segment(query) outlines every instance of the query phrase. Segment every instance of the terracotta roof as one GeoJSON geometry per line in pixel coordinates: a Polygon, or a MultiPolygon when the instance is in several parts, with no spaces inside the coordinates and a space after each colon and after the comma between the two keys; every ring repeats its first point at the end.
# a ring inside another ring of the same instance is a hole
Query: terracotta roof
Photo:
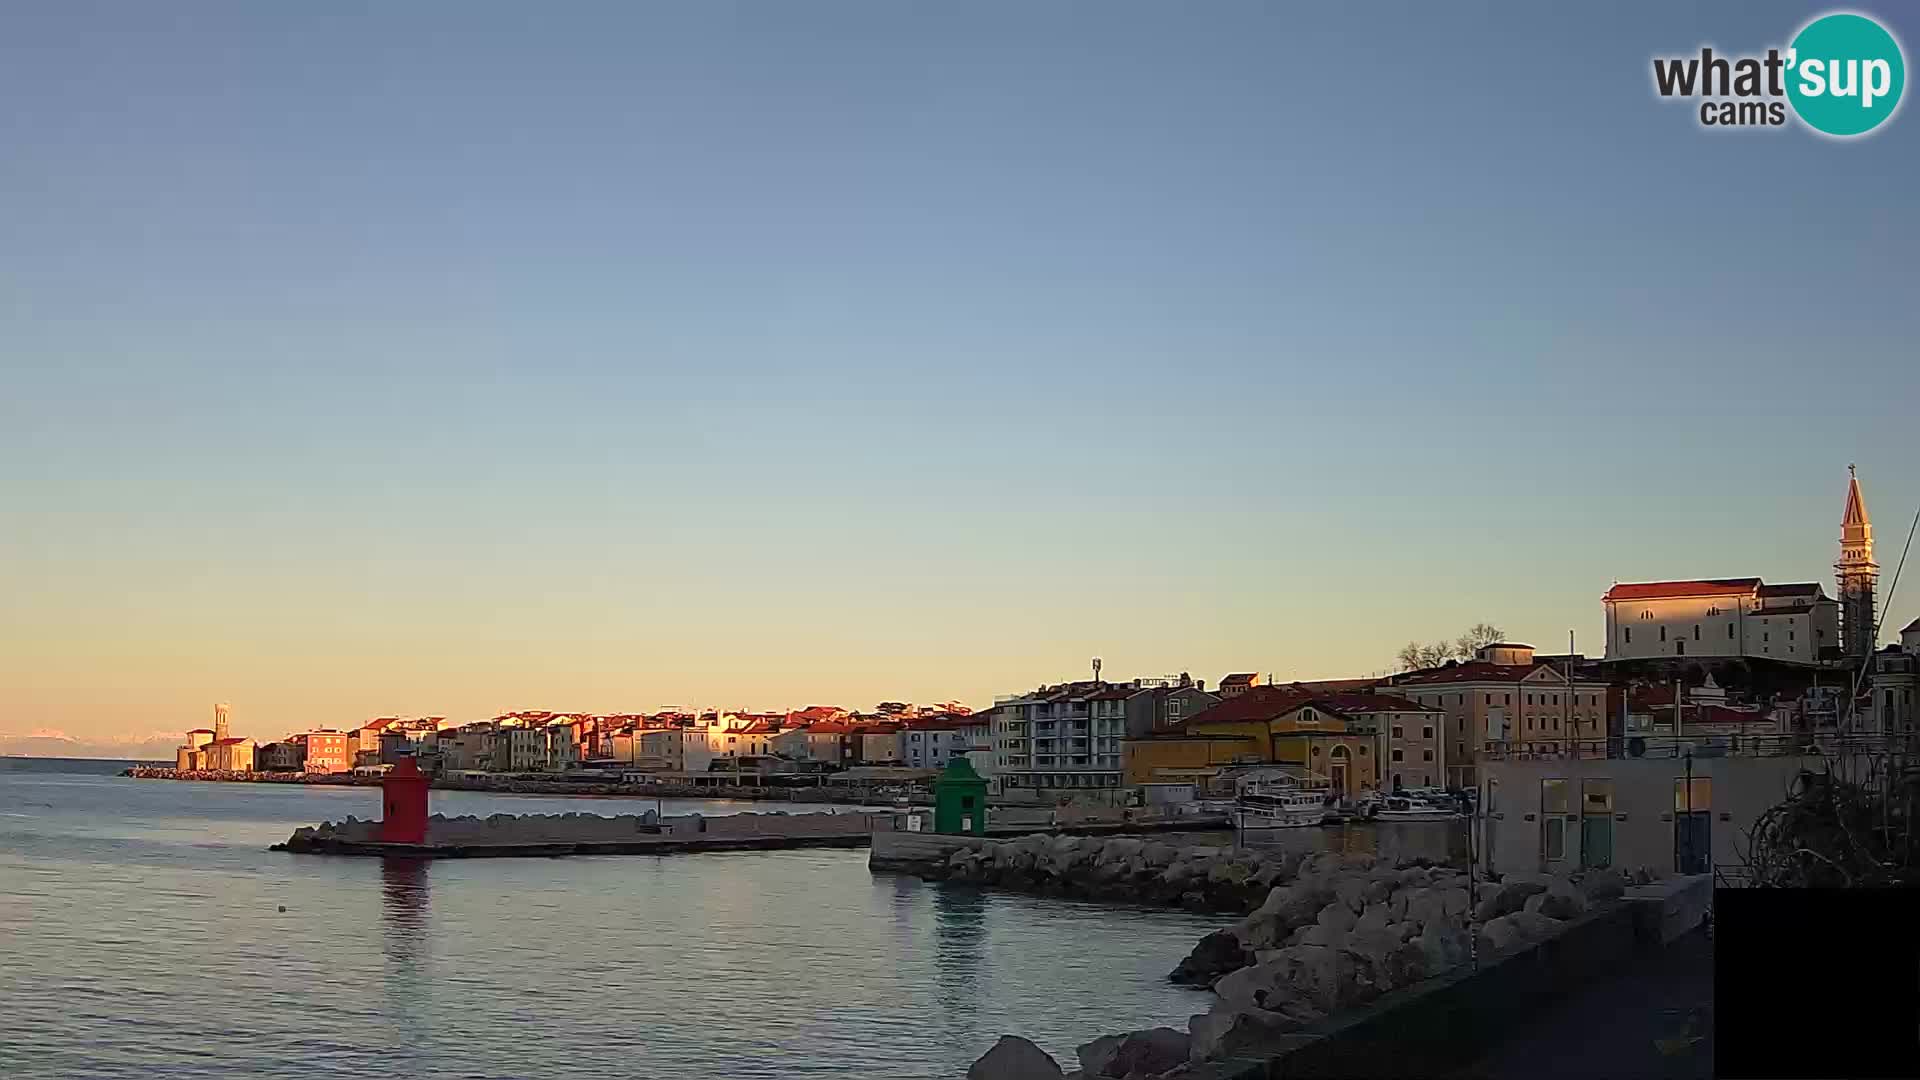
{"type": "MultiPolygon", "coordinates": [[[[189,729],[185,734],[214,734],[213,730],[205,728],[189,729]]],[[[1920,625],[1920,620],[1916,620],[1916,625],[1920,625]]]]}
{"type": "Polygon", "coordinates": [[[1795,583],[1772,585],[1761,585],[1758,590],[1758,594],[1762,597],[1783,596],[1817,596],[1823,592],[1820,583],[1795,583]]]}
{"type": "Polygon", "coordinates": [[[207,745],[212,746],[229,746],[236,745],[250,741],[249,739],[236,737],[222,740],[217,740],[207,745]]]}
{"type": "Polygon", "coordinates": [[[1909,623],[1900,633],[1909,633],[1920,632],[1920,618],[1916,618],[1913,622],[1909,623]]]}
{"type": "Polygon", "coordinates": [[[953,715],[937,715],[909,720],[905,726],[907,730],[960,730],[980,726],[983,721],[970,715],[965,716],[953,715]]]}
{"type": "Polygon", "coordinates": [[[1350,678],[1323,680],[1299,681],[1288,684],[1319,692],[1340,692],[1371,689],[1384,683],[1385,679],[1373,678],[1350,678]]]}
{"type": "Polygon", "coordinates": [[[1137,688],[1127,687],[1129,688],[1116,688],[1089,695],[1086,700],[1125,700],[1140,692],[1137,688]]]}
{"type": "Polygon", "coordinates": [[[1257,678],[1257,673],[1235,673],[1224,676],[1219,684],[1223,687],[1228,686],[1251,686],[1257,678]]]}
{"type": "Polygon", "coordinates": [[[1761,587],[1761,579],[1754,577],[1728,579],[1705,579],[1634,583],[1616,583],[1602,599],[1610,601],[1738,594],[1751,594],[1761,587]]]}
{"type": "Polygon", "coordinates": [[[1187,720],[1187,724],[1226,722],[1266,722],[1278,717],[1314,699],[1314,694],[1302,686],[1252,686],[1245,692],[1226,699],[1196,714],[1187,720]]]}
{"type": "Polygon", "coordinates": [[[1513,642],[1493,642],[1479,647],[1483,649],[1524,649],[1531,650],[1535,647],[1529,644],[1513,642]]]}
{"type": "Polygon", "coordinates": [[[1424,705],[1396,695],[1366,692],[1348,693],[1315,694],[1313,702],[1338,713],[1408,712],[1441,713],[1445,711],[1437,707],[1424,705]]]}

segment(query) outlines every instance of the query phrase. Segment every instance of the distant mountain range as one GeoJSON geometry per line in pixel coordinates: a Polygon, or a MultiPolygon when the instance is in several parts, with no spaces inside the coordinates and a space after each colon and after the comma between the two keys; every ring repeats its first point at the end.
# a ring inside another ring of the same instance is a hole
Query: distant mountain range
{"type": "Polygon", "coordinates": [[[182,733],[153,732],[97,739],[78,738],[56,729],[43,728],[19,734],[0,732],[0,756],[127,759],[149,761],[172,761],[175,748],[184,741],[182,733]]]}

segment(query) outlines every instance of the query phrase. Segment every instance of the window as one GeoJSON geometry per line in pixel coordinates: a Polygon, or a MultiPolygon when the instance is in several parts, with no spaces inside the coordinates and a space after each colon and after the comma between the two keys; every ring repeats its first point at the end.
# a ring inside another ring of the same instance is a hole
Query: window
{"type": "Polygon", "coordinates": [[[1359,752],[1360,756],[1368,756],[1369,749],[1367,745],[1363,743],[1359,747],[1359,752]]]}
{"type": "Polygon", "coordinates": [[[1710,810],[1712,792],[1711,777],[1692,777],[1691,800],[1687,789],[1688,785],[1685,778],[1677,778],[1674,782],[1674,813],[1686,813],[1690,810],[1695,813],[1710,810]]]}
{"type": "Polygon", "coordinates": [[[1314,746],[1311,752],[1313,756],[1319,756],[1321,753],[1321,748],[1318,746],[1314,746]]]}
{"type": "Polygon", "coordinates": [[[1627,627],[1623,629],[1625,643],[1630,644],[1631,642],[1631,627],[1627,627]]]}
{"type": "Polygon", "coordinates": [[[1541,781],[1541,813],[1546,814],[1568,814],[1569,785],[1567,780],[1562,778],[1554,778],[1541,781]]]}
{"type": "Polygon", "coordinates": [[[1503,705],[1511,705],[1511,694],[1503,694],[1503,705]]]}
{"type": "Polygon", "coordinates": [[[1695,641],[1699,641],[1701,637],[1701,629],[1699,624],[1695,624],[1693,628],[1693,638],[1695,641]]]}
{"type": "Polygon", "coordinates": [[[1529,693],[1526,697],[1526,704],[1530,705],[1534,705],[1534,695],[1529,693]]]}
{"type": "Polygon", "coordinates": [[[1403,737],[1403,729],[1401,725],[1393,725],[1391,729],[1392,737],[1396,739],[1403,737]]]}
{"type": "Polygon", "coordinates": [[[1659,630],[1660,636],[1660,641],[1665,642],[1667,639],[1667,628],[1663,625],[1659,630]]]}
{"type": "Polygon", "coordinates": [[[1433,739],[1435,734],[1435,729],[1431,725],[1423,727],[1423,738],[1427,740],[1433,739]]]}
{"type": "Polygon", "coordinates": [[[1730,623],[1727,626],[1727,636],[1730,640],[1734,638],[1735,634],[1734,624],[1730,623]]]}
{"type": "Polygon", "coordinates": [[[1433,761],[1434,757],[1434,752],[1430,749],[1425,749],[1423,752],[1423,760],[1429,762],[1433,761]]]}
{"type": "Polygon", "coordinates": [[[1394,762],[1399,762],[1403,760],[1403,751],[1399,748],[1393,748],[1391,752],[1390,760],[1394,762]]]}

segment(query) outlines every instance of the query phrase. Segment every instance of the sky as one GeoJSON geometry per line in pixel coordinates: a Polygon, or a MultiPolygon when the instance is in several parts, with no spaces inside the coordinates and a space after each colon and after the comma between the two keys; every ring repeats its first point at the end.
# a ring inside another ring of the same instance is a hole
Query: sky
{"type": "MultiPolygon", "coordinates": [[[[1106,677],[1257,670],[1292,679],[1377,672],[1406,640],[1448,637],[1483,619],[1543,648],[1601,651],[1602,594],[1614,580],[1746,575],[1830,583],[1849,462],[1858,462],[1888,582],[1920,494],[1913,472],[1920,120],[1908,107],[1875,136],[1841,143],[1799,129],[1713,133],[1651,90],[1650,57],[1782,45],[1821,5],[850,3],[99,4],[67,0],[0,7],[0,731],[112,741],[197,726],[230,700],[237,732],[264,737],[395,713],[475,719],[506,711],[990,699],[1104,666],[1106,677]]],[[[1869,11],[1915,48],[1920,15],[1885,4],[1869,11]]],[[[1893,597],[1891,629],[1920,614],[1919,583],[1893,597]]]]}

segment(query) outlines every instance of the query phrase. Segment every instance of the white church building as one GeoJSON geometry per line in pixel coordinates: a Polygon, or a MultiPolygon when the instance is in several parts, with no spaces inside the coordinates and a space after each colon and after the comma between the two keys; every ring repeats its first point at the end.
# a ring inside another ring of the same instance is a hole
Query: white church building
{"type": "Polygon", "coordinates": [[[1819,583],[1767,584],[1757,577],[1617,583],[1604,595],[1608,661],[1674,658],[1757,658],[1801,664],[1833,663],[1852,658],[1864,661],[1873,648],[1874,592],[1878,566],[1873,562],[1871,526],[1857,480],[1850,465],[1848,495],[1843,517],[1840,558],[1835,566],[1840,598],[1828,597],[1819,583]]]}

